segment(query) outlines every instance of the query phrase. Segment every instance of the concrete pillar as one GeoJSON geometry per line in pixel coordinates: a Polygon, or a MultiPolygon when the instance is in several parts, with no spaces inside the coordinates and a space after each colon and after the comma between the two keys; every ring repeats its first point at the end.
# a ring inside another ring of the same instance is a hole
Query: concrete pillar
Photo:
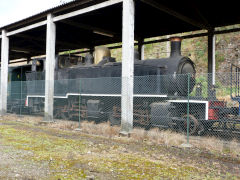
{"type": "Polygon", "coordinates": [[[134,62],[134,27],[135,13],[135,9],[134,0],[123,0],[123,8],[122,41],[122,89],[121,110],[121,133],[130,133],[133,127],[133,90],[134,62]]]}
{"type": "Polygon", "coordinates": [[[47,121],[53,121],[53,112],[54,94],[54,80],[55,60],[55,54],[56,34],[56,26],[54,22],[53,21],[53,16],[52,14],[48,14],[47,19],[47,27],[46,46],[46,56],[45,83],[45,113],[44,120],[47,121]]]}
{"type": "Polygon", "coordinates": [[[9,39],[6,34],[6,31],[4,30],[2,30],[2,35],[1,52],[1,87],[0,104],[0,115],[4,115],[7,111],[7,97],[8,75],[8,71],[9,53],[9,39]]]}

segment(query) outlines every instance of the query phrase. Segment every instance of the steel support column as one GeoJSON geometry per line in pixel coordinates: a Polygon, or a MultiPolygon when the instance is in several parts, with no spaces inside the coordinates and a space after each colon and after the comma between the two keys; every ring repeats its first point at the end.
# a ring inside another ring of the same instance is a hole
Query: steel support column
{"type": "Polygon", "coordinates": [[[145,45],[142,45],[141,48],[141,60],[144,60],[145,58],[145,45]]]}
{"type": "Polygon", "coordinates": [[[138,41],[138,48],[139,58],[140,60],[144,60],[144,55],[145,57],[144,52],[144,39],[142,39],[138,41]]]}
{"type": "Polygon", "coordinates": [[[0,104],[0,115],[4,115],[7,111],[7,97],[8,79],[8,71],[9,53],[9,38],[8,38],[5,30],[2,30],[2,35],[1,52],[1,87],[0,104]]]}
{"type": "Polygon", "coordinates": [[[121,133],[127,134],[131,132],[133,127],[133,89],[134,81],[133,83],[134,77],[134,29],[135,7],[134,0],[123,0],[123,8],[122,41],[122,89],[121,110],[121,133]]]}
{"type": "Polygon", "coordinates": [[[208,93],[210,96],[210,91],[213,90],[213,86],[215,85],[215,36],[213,32],[209,32],[208,39],[208,91],[209,89],[208,93]]]}
{"type": "Polygon", "coordinates": [[[54,93],[54,80],[55,60],[55,54],[56,34],[56,26],[54,22],[53,21],[53,16],[52,14],[48,14],[47,19],[47,27],[46,46],[46,56],[45,83],[45,113],[44,120],[47,121],[53,121],[53,111],[54,93]]]}
{"type": "Polygon", "coordinates": [[[168,41],[166,41],[166,57],[169,57],[170,55],[171,48],[170,47],[170,39],[169,41],[170,36],[168,35],[167,37],[168,41]]]}

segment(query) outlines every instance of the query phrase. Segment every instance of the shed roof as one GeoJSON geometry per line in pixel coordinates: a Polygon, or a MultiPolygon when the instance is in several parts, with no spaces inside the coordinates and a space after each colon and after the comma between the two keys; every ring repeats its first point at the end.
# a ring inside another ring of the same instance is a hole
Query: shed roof
{"type": "MultiPolygon", "coordinates": [[[[236,24],[240,23],[240,16],[238,12],[238,7],[235,1],[231,0],[227,1],[219,1],[215,2],[207,0],[197,0],[193,1],[187,0],[178,1],[166,0],[136,0],[135,25],[135,40],[152,37],[199,30],[205,29],[212,30],[216,27],[219,27],[236,24]]],[[[122,32],[122,4],[119,3],[114,5],[67,19],[56,22],[57,26],[57,35],[56,50],[60,51],[84,48],[90,48],[99,45],[121,42],[122,32]]],[[[34,29],[11,36],[10,37],[10,59],[40,55],[45,53],[46,26],[42,26],[34,29]]],[[[55,7],[20,21],[1,27],[0,30],[5,29],[8,31],[12,31],[46,19],[47,14],[51,13],[56,16],[68,13],[76,10],[85,8],[105,1],[107,0],[76,0],[71,2],[55,7]]]]}

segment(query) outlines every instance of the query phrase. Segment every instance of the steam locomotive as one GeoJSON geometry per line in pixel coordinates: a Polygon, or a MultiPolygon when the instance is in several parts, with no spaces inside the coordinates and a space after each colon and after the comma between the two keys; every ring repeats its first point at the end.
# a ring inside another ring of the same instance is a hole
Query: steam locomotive
{"type": "MultiPolygon", "coordinates": [[[[138,53],[135,52],[134,69],[134,124],[147,127],[154,126],[169,127],[176,129],[186,130],[187,109],[189,109],[190,127],[190,134],[200,133],[208,127],[212,127],[213,123],[220,120],[218,114],[222,109],[226,109],[224,102],[214,99],[208,100],[193,99],[187,100],[187,95],[192,92],[195,85],[195,66],[193,61],[189,58],[181,55],[181,38],[175,37],[170,39],[171,43],[171,53],[169,58],[144,60],[139,60],[138,53]]],[[[81,119],[93,119],[97,121],[109,120],[112,125],[120,124],[121,112],[121,77],[122,67],[121,63],[112,58],[109,49],[104,47],[95,48],[94,54],[88,54],[84,57],[63,55],[56,58],[54,103],[54,118],[73,119],[80,116],[81,119]]],[[[45,58],[39,58],[33,60],[31,65],[16,68],[12,70],[12,81],[18,76],[13,74],[19,74],[21,68],[22,77],[14,81],[25,81],[25,94],[20,98],[13,97],[9,98],[9,112],[15,112],[24,102],[26,106],[21,110],[30,113],[36,113],[43,112],[44,108],[45,70],[45,58]],[[26,99],[25,103],[22,99],[26,99]]],[[[235,110],[230,109],[228,114],[236,114],[235,110]]]]}

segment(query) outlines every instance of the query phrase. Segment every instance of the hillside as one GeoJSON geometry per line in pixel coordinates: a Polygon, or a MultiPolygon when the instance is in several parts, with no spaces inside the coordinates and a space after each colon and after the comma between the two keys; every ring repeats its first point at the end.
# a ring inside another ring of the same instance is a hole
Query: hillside
{"type": "MultiPolygon", "coordinates": [[[[231,63],[232,62],[236,64],[238,60],[240,51],[240,32],[235,33],[231,33],[227,34],[216,35],[216,72],[229,72],[231,63]]],[[[198,38],[188,39],[183,40],[182,47],[182,53],[184,56],[188,56],[194,61],[196,65],[197,73],[207,73],[207,37],[202,37],[198,38]]],[[[145,45],[145,59],[160,58],[167,57],[169,53],[169,50],[167,50],[167,41],[162,43],[158,43],[145,45]]],[[[121,49],[112,50],[112,56],[117,58],[119,62],[121,59],[121,49]]],[[[146,40],[154,40],[163,38],[167,37],[159,37],[155,38],[148,39],[146,40]]]]}

